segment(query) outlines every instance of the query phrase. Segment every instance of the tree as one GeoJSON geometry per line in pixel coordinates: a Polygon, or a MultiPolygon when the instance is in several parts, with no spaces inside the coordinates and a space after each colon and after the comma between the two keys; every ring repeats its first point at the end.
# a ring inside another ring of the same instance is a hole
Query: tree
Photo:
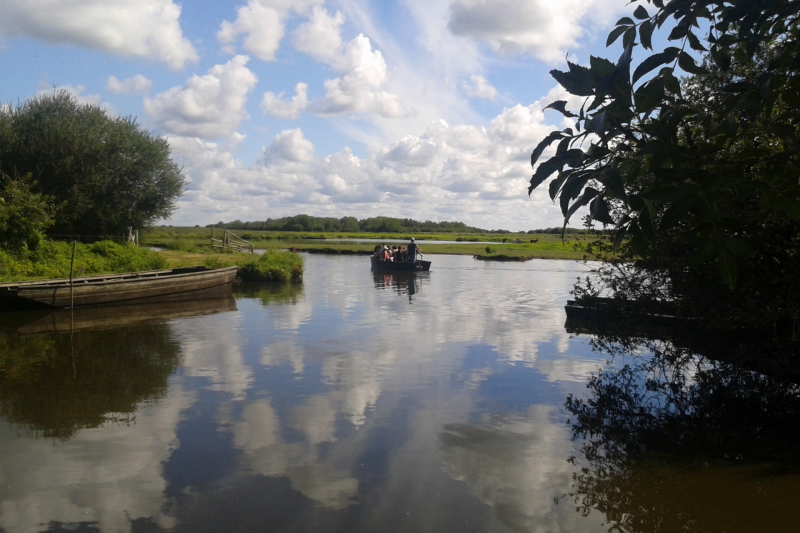
{"type": "Polygon", "coordinates": [[[128,226],[141,227],[172,215],[185,184],[183,171],[170,158],[170,147],[165,139],[154,135],[139,126],[133,117],[113,117],[96,105],[79,103],[74,95],[62,90],[56,90],[14,106],[0,106],[0,172],[15,178],[29,174],[35,185],[34,192],[53,197],[56,203],[53,232],[58,234],[97,235],[122,233],[128,226]]]}
{"type": "Polygon", "coordinates": [[[574,213],[588,204],[591,219],[616,226],[615,248],[628,240],[632,254],[648,260],[660,249],[652,244],[665,237],[679,242],[686,253],[672,259],[675,267],[716,264],[726,286],[736,287],[741,264],[751,261],[756,234],[747,234],[747,228],[794,225],[800,217],[800,136],[800,94],[798,22],[800,3],[793,1],[647,0],[656,9],[652,16],[642,4],[633,13],[637,21],[623,16],[609,36],[608,46],[622,36],[624,51],[616,63],[592,56],[589,68],[568,62],[569,71],[550,72],[569,93],[585,98],[578,112],[567,110],[565,100],[547,106],[575,120],[576,127],[550,133],[533,151],[531,161],[534,166],[546,148],[558,141],[555,155],[538,165],[532,177],[529,192],[557,173],[550,185],[550,197],[559,200],[566,224],[574,213]],[[671,18],[676,22],[667,39],[680,45],[653,51],[651,35],[671,18]],[[676,67],[696,76],[701,85],[713,79],[718,83],[706,86],[704,99],[676,77],[676,67]],[[651,53],[630,73],[634,47],[639,44],[651,53]],[[705,55],[704,65],[698,65],[686,47],[705,55]],[[710,28],[704,43],[696,34],[703,22],[710,28]]]}
{"type": "MultiPolygon", "coordinates": [[[[614,227],[613,247],[621,255],[599,268],[600,285],[610,287],[617,297],[676,300],[683,314],[700,319],[710,328],[744,327],[760,335],[774,357],[782,357],[800,352],[800,341],[795,325],[800,319],[800,278],[794,266],[800,258],[800,97],[798,26],[800,7],[797,2],[742,0],[730,4],[715,0],[651,0],[657,11],[651,16],[641,4],[633,11],[636,20],[623,16],[609,36],[608,45],[622,36],[624,51],[616,63],[592,56],[589,68],[570,63],[568,72],[552,71],[552,75],[571,93],[583,97],[583,105],[573,113],[562,100],[548,106],[575,120],[577,127],[551,133],[531,154],[535,164],[547,148],[557,141],[555,155],[538,164],[531,180],[531,191],[557,172],[549,185],[551,197],[560,203],[566,223],[581,208],[588,205],[589,219],[614,227]],[[651,37],[671,16],[676,21],[667,38],[680,44],[653,52],[651,37]],[[630,74],[633,51],[636,44],[652,52],[630,74]],[[710,28],[704,42],[695,34],[702,21],[710,28]],[[701,65],[686,51],[690,48],[704,56],[701,65]],[[678,67],[692,75],[680,81],[675,75],[678,67]]],[[[597,293],[597,283],[577,287],[577,295],[597,293]]],[[[749,357],[766,356],[765,349],[749,357]]]]}
{"type": "Polygon", "coordinates": [[[35,249],[39,246],[43,233],[52,223],[53,208],[49,199],[31,191],[30,187],[26,180],[11,180],[4,176],[0,175],[0,248],[8,251],[17,253],[27,249],[35,249]]]}

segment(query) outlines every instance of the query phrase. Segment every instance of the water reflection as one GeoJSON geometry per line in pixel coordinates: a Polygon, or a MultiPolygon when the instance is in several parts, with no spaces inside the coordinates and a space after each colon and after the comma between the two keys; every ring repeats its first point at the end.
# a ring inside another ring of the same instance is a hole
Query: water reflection
{"type": "Polygon", "coordinates": [[[714,532],[795,531],[800,515],[795,502],[800,493],[800,387],[726,363],[707,359],[668,342],[597,335],[593,341],[596,350],[613,356],[620,365],[593,376],[588,382],[589,396],[570,396],[566,406],[573,416],[573,435],[582,445],[575,463],[583,467],[575,476],[572,497],[583,511],[600,510],[614,529],[625,532],[700,531],[714,532]]]}
{"type": "Polygon", "coordinates": [[[373,271],[372,274],[375,287],[379,289],[389,289],[393,290],[399,295],[408,295],[409,304],[413,303],[413,297],[422,287],[424,283],[430,283],[430,272],[381,272],[373,271]]]}
{"type": "MultiPolygon", "coordinates": [[[[519,265],[489,265],[464,257],[438,257],[435,271],[412,279],[373,277],[367,258],[308,256],[304,287],[237,286],[235,307],[222,312],[164,317],[133,324],[108,324],[103,331],[76,331],[73,338],[95,334],[78,352],[103,353],[108,365],[118,364],[116,351],[174,363],[165,368],[157,389],[128,402],[128,418],[77,427],[67,440],[34,439],[11,421],[0,425],[0,527],[5,533],[66,529],[113,531],[496,531],[601,531],[601,513],[576,514],[573,507],[556,504],[553,499],[568,490],[575,467],[566,461],[574,453],[563,407],[566,394],[578,391],[603,361],[563,330],[563,302],[581,267],[572,262],[536,261],[519,265]]],[[[99,372],[86,386],[105,390],[110,399],[140,375],[125,374],[116,381],[99,372]]],[[[24,358],[46,357],[48,350],[31,345],[24,358]]],[[[59,339],[59,332],[25,337],[59,339]]],[[[47,391],[41,388],[35,401],[46,402],[47,391]]]]}
{"type": "Polygon", "coordinates": [[[168,376],[177,370],[181,349],[172,337],[170,328],[163,324],[157,324],[101,331],[82,331],[74,335],[64,334],[14,335],[4,331],[0,336],[0,416],[21,429],[46,438],[69,439],[80,429],[97,427],[108,422],[129,423],[140,405],[157,399],[166,393],[168,376]]]}

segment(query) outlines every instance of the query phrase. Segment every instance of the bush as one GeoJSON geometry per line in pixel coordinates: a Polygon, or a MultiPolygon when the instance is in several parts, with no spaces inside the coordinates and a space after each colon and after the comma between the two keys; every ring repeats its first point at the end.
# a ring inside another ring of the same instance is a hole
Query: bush
{"type": "Polygon", "coordinates": [[[13,253],[19,253],[27,249],[37,249],[42,239],[44,230],[51,225],[53,209],[48,199],[31,191],[27,183],[22,180],[9,180],[0,175],[0,185],[4,185],[0,191],[0,248],[13,253]]]}
{"type": "Polygon", "coordinates": [[[242,279],[246,281],[278,281],[286,283],[291,282],[300,282],[302,278],[304,262],[301,256],[295,253],[279,251],[268,251],[257,261],[243,266],[239,269],[239,273],[242,279]]]}

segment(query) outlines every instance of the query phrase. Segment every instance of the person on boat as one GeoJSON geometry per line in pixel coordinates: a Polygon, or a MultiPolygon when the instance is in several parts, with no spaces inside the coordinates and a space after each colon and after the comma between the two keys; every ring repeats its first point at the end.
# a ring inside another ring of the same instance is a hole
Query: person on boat
{"type": "Polygon", "coordinates": [[[383,247],[379,244],[375,246],[374,251],[374,257],[377,259],[382,259],[383,247]]]}
{"type": "Polygon", "coordinates": [[[409,244],[407,248],[407,262],[415,263],[417,254],[421,252],[420,248],[416,243],[414,238],[412,237],[409,244]]]}
{"type": "Polygon", "coordinates": [[[383,255],[382,260],[386,261],[390,261],[392,260],[390,251],[388,247],[389,246],[384,245],[383,248],[383,255]]]}

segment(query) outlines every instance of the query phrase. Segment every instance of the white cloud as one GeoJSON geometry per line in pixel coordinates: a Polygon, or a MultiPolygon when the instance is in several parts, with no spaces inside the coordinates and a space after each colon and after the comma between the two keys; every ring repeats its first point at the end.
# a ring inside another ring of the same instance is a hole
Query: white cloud
{"type": "Polygon", "coordinates": [[[564,55],[569,49],[578,47],[577,39],[581,37],[583,32],[579,22],[590,8],[593,2],[582,0],[564,0],[557,2],[545,0],[456,0],[451,5],[451,12],[448,26],[453,34],[476,39],[486,43],[495,51],[508,54],[522,52],[529,53],[547,62],[556,62],[562,60],[564,55]]]}
{"type": "Polygon", "coordinates": [[[324,99],[313,103],[312,108],[316,113],[323,115],[333,115],[351,113],[373,113],[388,118],[407,116],[411,112],[404,104],[398,95],[390,93],[381,89],[388,80],[388,69],[380,51],[372,49],[371,41],[361,33],[345,47],[341,55],[332,59],[332,64],[342,73],[341,77],[324,81],[326,95],[324,99]]]}
{"type": "Polygon", "coordinates": [[[484,77],[479,75],[472,75],[470,78],[471,83],[465,83],[461,85],[466,95],[472,98],[478,98],[492,100],[496,98],[498,93],[495,87],[488,83],[484,77]]]}
{"type": "Polygon", "coordinates": [[[535,191],[530,200],[526,194],[531,172],[529,160],[531,150],[552,128],[545,121],[541,103],[536,102],[528,106],[518,105],[504,109],[487,127],[468,125],[451,126],[440,120],[432,122],[421,134],[404,136],[399,140],[377,147],[368,156],[358,157],[348,148],[321,158],[314,156],[314,147],[300,129],[282,131],[264,150],[262,159],[255,165],[244,165],[218,145],[182,138],[170,139],[175,159],[189,170],[192,183],[176,218],[177,223],[200,223],[210,216],[215,219],[260,219],[265,211],[281,216],[307,212],[319,216],[341,216],[350,211],[357,211],[359,218],[382,215],[438,220],[458,219],[479,227],[517,229],[554,226],[562,220],[560,210],[550,200],[545,187],[535,191]]]}
{"type": "Polygon", "coordinates": [[[326,10],[320,7],[315,7],[308,21],[300,25],[293,34],[293,44],[297,50],[319,60],[328,62],[333,60],[342,45],[341,27],[345,19],[341,12],[336,12],[335,16],[330,16],[326,10]]]}
{"type": "Polygon", "coordinates": [[[299,113],[305,110],[308,104],[307,95],[307,84],[301,82],[296,85],[294,97],[288,102],[282,99],[285,94],[282,92],[276,96],[273,92],[267,92],[263,95],[262,104],[262,108],[265,113],[268,113],[277,118],[286,119],[294,119],[298,117],[299,113]]]}
{"type": "Polygon", "coordinates": [[[274,137],[272,144],[264,149],[264,160],[268,162],[277,161],[300,162],[308,162],[314,159],[313,144],[305,138],[299,127],[295,129],[283,131],[274,137]]]}
{"type": "Polygon", "coordinates": [[[106,85],[106,90],[115,94],[132,94],[130,93],[145,95],[149,93],[152,87],[152,81],[144,76],[138,74],[133,77],[121,81],[114,76],[110,76],[106,85]]]}
{"type": "Polygon", "coordinates": [[[196,50],[183,35],[179,22],[181,7],[170,0],[118,0],[111,2],[104,0],[0,0],[0,35],[7,38],[23,35],[36,39],[59,44],[69,44],[99,50],[116,55],[160,61],[175,70],[183,68],[186,63],[196,62],[198,58],[196,50]]]}
{"type": "Polygon", "coordinates": [[[238,8],[235,22],[223,21],[217,36],[218,40],[223,46],[224,51],[231,54],[235,53],[234,45],[241,36],[245,36],[242,46],[244,50],[265,61],[274,61],[285,31],[285,19],[291,11],[302,13],[312,6],[324,3],[324,0],[249,0],[247,5],[238,8]]]}
{"type": "Polygon", "coordinates": [[[205,76],[193,75],[183,87],[175,87],[144,101],[144,111],[154,119],[156,123],[167,131],[178,134],[213,139],[232,134],[241,122],[250,118],[245,108],[248,93],[253,89],[257,82],[256,76],[245,66],[250,58],[239,55],[231,59],[228,63],[210,68],[205,76]]]}

